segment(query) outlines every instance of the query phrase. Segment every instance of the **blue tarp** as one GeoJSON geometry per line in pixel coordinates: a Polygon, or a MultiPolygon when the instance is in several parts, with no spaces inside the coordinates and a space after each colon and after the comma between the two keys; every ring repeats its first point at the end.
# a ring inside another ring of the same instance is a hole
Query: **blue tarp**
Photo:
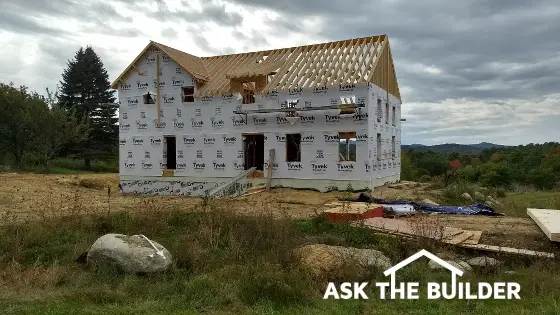
{"type": "Polygon", "coordinates": [[[357,198],[339,198],[340,201],[368,202],[380,204],[394,205],[405,204],[412,205],[415,211],[421,212],[454,214],[473,215],[502,216],[503,214],[495,212],[494,209],[483,204],[474,204],[466,206],[440,206],[423,203],[413,202],[405,200],[388,200],[375,198],[362,192],[357,198]]]}

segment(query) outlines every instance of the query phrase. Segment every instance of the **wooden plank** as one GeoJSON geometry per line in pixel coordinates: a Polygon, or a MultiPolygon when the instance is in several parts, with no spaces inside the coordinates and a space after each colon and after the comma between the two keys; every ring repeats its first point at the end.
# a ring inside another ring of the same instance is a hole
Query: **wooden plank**
{"type": "Polygon", "coordinates": [[[446,240],[443,241],[446,243],[453,244],[457,244],[462,243],[473,236],[474,234],[474,232],[470,231],[462,231],[462,232],[450,239],[446,240]]]}
{"type": "Polygon", "coordinates": [[[482,235],[482,231],[473,231],[475,232],[473,236],[474,237],[472,237],[464,242],[464,243],[473,244],[478,244],[482,235]]]}
{"type": "MultiPolygon", "coordinates": [[[[406,221],[382,218],[374,218],[372,219],[363,220],[360,225],[370,228],[374,230],[391,234],[408,237],[415,236],[420,236],[429,237],[429,235],[421,235],[413,233],[406,221]]],[[[555,257],[553,253],[542,252],[529,250],[482,244],[469,244],[466,242],[455,244],[453,245],[465,248],[502,253],[515,254],[530,256],[549,258],[553,258],[555,257]]]]}
{"type": "Polygon", "coordinates": [[[355,203],[349,203],[349,204],[337,206],[333,208],[326,209],[325,212],[334,213],[361,213],[366,212],[369,210],[381,207],[383,207],[384,206],[379,204],[355,203]]]}
{"type": "Polygon", "coordinates": [[[260,193],[265,191],[267,189],[265,188],[259,188],[261,189],[250,191],[249,189],[248,192],[238,197],[246,197],[251,195],[260,193]]]}
{"type": "Polygon", "coordinates": [[[156,84],[157,104],[157,127],[160,128],[161,104],[160,103],[161,96],[160,93],[160,55],[156,54],[156,84]]]}
{"type": "Polygon", "coordinates": [[[556,242],[560,242],[560,210],[527,208],[528,215],[532,218],[550,240],[556,242]]]}
{"type": "Polygon", "coordinates": [[[547,258],[553,258],[556,256],[552,253],[542,252],[529,250],[525,249],[521,249],[506,247],[482,244],[478,244],[474,245],[470,244],[457,244],[457,246],[465,248],[487,251],[502,253],[515,254],[547,258]]]}
{"type": "Polygon", "coordinates": [[[273,163],[275,155],[275,149],[270,149],[269,151],[268,170],[266,187],[266,191],[269,192],[271,188],[271,184],[273,167],[273,163]]]}

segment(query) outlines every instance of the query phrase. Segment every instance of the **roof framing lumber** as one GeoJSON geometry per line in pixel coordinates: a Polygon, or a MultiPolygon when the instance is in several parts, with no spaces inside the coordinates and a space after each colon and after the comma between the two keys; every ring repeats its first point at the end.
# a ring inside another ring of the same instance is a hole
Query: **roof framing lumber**
{"type": "Polygon", "coordinates": [[[152,47],[166,54],[179,65],[197,81],[196,97],[215,96],[231,93],[237,93],[245,83],[260,82],[257,93],[268,93],[272,91],[286,91],[296,88],[328,87],[346,83],[373,83],[400,100],[400,94],[388,36],[378,35],[302,46],[200,58],[161,44],[151,41],[115,81],[111,88],[117,88],[118,83],[126,81],[125,76],[131,69],[137,71],[136,65],[140,58],[152,47]]]}

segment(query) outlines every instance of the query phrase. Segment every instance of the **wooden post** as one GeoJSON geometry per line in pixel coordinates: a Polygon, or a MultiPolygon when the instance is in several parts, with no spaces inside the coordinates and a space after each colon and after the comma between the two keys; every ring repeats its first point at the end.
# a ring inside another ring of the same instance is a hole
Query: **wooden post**
{"type": "Polygon", "coordinates": [[[160,127],[160,117],[161,111],[160,98],[160,67],[159,54],[156,54],[156,84],[157,104],[157,126],[160,127]]]}
{"type": "Polygon", "coordinates": [[[269,152],[268,171],[266,189],[266,191],[269,192],[271,188],[271,181],[272,177],[273,163],[275,155],[275,149],[270,149],[269,152]]]}

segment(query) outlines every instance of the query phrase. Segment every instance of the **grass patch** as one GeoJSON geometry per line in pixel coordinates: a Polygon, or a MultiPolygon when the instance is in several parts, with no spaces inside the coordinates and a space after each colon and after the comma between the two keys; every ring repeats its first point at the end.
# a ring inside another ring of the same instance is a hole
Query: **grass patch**
{"type": "Polygon", "coordinates": [[[531,192],[519,193],[508,193],[507,197],[503,201],[503,207],[510,210],[511,215],[522,216],[527,216],[527,208],[533,208],[556,209],[560,210],[560,193],[553,191],[529,191],[531,192]]]}
{"type": "MultiPolygon", "coordinates": [[[[424,299],[417,301],[383,301],[375,297],[375,291],[370,291],[370,301],[345,301],[321,300],[328,279],[318,279],[299,265],[292,251],[301,245],[315,243],[376,249],[384,253],[395,263],[424,247],[435,253],[444,250],[436,244],[412,242],[346,224],[334,224],[321,217],[305,220],[274,219],[272,215],[236,216],[222,200],[206,200],[197,206],[200,212],[192,213],[154,203],[147,203],[135,213],[83,214],[10,225],[0,228],[0,308],[3,314],[72,314],[81,313],[114,314],[361,314],[502,314],[508,312],[518,314],[556,314],[560,312],[560,296],[555,288],[560,287],[560,267],[557,261],[530,260],[521,262],[517,257],[503,258],[504,266],[492,273],[477,271],[464,276],[471,281],[518,281],[522,287],[522,301],[432,301],[424,299]],[[108,271],[95,273],[76,264],[74,260],[100,236],[108,233],[143,234],[168,247],[174,258],[173,267],[166,273],[145,276],[125,275],[108,271]],[[516,275],[509,275],[504,271],[514,271],[516,275]]],[[[445,271],[428,269],[424,260],[402,270],[398,280],[425,281],[448,280],[449,274],[445,271]]],[[[364,281],[387,281],[378,269],[358,278],[364,281]]],[[[342,269],[335,280],[355,279],[352,266],[342,269]]],[[[506,198],[516,198],[516,194],[508,194],[506,198]]]]}

